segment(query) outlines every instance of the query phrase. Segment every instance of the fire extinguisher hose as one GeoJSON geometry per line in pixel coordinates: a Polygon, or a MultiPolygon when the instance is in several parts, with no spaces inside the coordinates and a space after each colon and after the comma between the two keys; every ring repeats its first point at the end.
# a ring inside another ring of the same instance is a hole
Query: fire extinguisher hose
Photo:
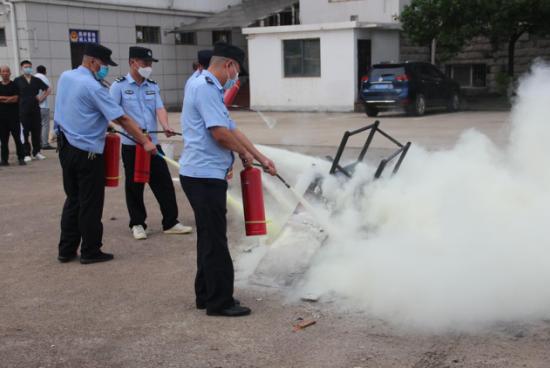
{"type": "MultiPolygon", "coordinates": [[[[156,131],[150,131],[147,133],[164,133],[167,131],[163,130],[160,130],[156,131]]],[[[182,133],[176,132],[171,132],[176,135],[182,136],[182,133]]]]}
{"type": "MultiPolygon", "coordinates": [[[[227,204],[242,213],[244,211],[241,203],[233,198],[228,192],[227,195],[227,204]]],[[[157,155],[164,159],[166,162],[179,170],[180,166],[178,162],[172,159],[167,157],[161,153],[157,153],[157,155]]]]}
{"type": "MultiPolygon", "coordinates": [[[[285,180],[278,174],[274,175],[289,189],[291,189],[291,187],[289,183],[285,180]]],[[[263,165],[256,163],[255,163],[252,165],[260,168],[263,168],[263,165]]]]}
{"type": "MultiPolygon", "coordinates": [[[[229,205],[238,211],[242,213],[244,211],[241,203],[233,198],[228,192],[227,195],[227,204],[229,205]]],[[[157,151],[157,155],[165,160],[166,162],[179,170],[180,166],[178,162],[172,159],[167,157],[161,153],[157,151]]],[[[137,144],[139,144],[134,138],[125,133],[120,131],[113,128],[113,132],[120,134],[131,140],[137,144]]]]}

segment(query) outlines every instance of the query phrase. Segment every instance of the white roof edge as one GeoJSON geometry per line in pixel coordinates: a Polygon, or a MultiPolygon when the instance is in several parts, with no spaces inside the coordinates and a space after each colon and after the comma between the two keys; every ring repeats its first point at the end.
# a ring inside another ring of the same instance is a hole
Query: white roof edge
{"type": "Polygon", "coordinates": [[[358,27],[358,21],[347,21],[349,22],[329,23],[312,24],[300,25],[282,26],[262,27],[255,27],[243,28],[242,31],[243,34],[260,34],[279,33],[302,32],[314,31],[327,30],[333,30],[352,29],[358,27]]]}
{"type": "Polygon", "coordinates": [[[289,33],[298,32],[306,32],[330,30],[340,30],[360,28],[375,29],[379,29],[400,30],[401,28],[400,23],[370,23],[354,21],[348,21],[346,22],[310,24],[300,25],[283,26],[261,27],[250,27],[242,29],[242,33],[246,35],[259,34],[289,33]]]}
{"type": "Polygon", "coordinates": [[[89,8],[105,10],[130,11],[140,13],[153,13],[163,15],[167,15],[191,17],[195,17],[200,18],[209,16],[215,13],[209,12],[178,9],[161,8],[115,4],[100,3],[94,2],[85,2],[77,0],[10,0],[14,3],[32,3],[50,5],[54,5],[74,7],[89,8]]]}
{"type": "Polygon", "coordinates": [[[402,30],[402,27],[400,23],[377,23],[359,22],[358,25],[359,28],[384,29],[382,30],[402,30]]]}

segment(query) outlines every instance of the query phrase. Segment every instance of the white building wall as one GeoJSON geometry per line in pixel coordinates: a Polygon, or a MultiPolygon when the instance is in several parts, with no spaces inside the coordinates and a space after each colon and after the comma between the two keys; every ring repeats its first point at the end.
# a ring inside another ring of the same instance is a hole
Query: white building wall
{"type": "Polygon", "coordinates": [[[229,6],[239,4],[243,0],[152,0],[80,0],[84,2],[95,3],[99,3],[111,5],[117,5],[139,7],[143,7],[165,9],[170,9],[205,12],[219,12],[224,10],[229,6]]]}
{"type": "Polygon", "coordinates": [[[382,23],[396,23],[394,17],[399,14],[404,3],[411,0],[300,0],[300,16],[302,24],[312,24],[350,21],[352,16],[357,16],[356,20],[361,22],[382,23]]]}
{"type": "MultiPolygon", "coordinates": [[[[197,45],[175,45],[175,35],[167,32],[180,25],[195,22],[196,17],[181,15],[182,11],[174,11],[117,7],[111,9],[99,6],[93,7],[80,1],[80,6],[57,5],[53,2],[17,2],[16,8],[19,48],[19,60],[30,59],[35,67],[41,64],[45,65],[48,71],[48,76],[54,87],[54,93],[51,99],[52,107],[55,99],[55,87],[61,73],[71,68],[71,57],[69,35],[69,29],[79,29],[99,31],[100,43],[113,50],[113,58],[120,66],[112,68],[107,80],[111,82],[117,77],[128,72],[128,48],[136,44],[135,25],[157,26],[161,27],[161,44],[138,44],[152,49],[155,56],[161,62],[155,63],[152,78],[158,82],[166,105],[176,109],[181,108],[183,84],[192,72],[191,63],[196,60],[197,50],[212,47],[212,32],[197,32],[197,45]]],[[[0,47],[0,63],[13,66],[12,47],[9,20],[6,14],[0,17],[0,27],[5,28],[7,40],[6,47],[0,47]]],[[[246,41],[237,30],[233,35],[234,44],[244,46],[246,41]]],[[[212,9],[216,2],[205,0],[203,9],[212,9]]],[[[12,71],[12,76],[17,76],[19,72],[18,68],[12,71]]],[[[121,3],[124,1],[103,1],[107,3],[121,3]]],[[[235,0],[228,0],[223,2],[235,3],[235,0]]],[[[76,1],[70,4],[78,5],[76,1]]]]}
{"type": "Polygon", "coordinates": [[[356,29],[356,39],[367,39],[371,40],[371,63],[374,64],[387,61],[398,62],[400,61],[400,46],[399,31],[395,30],[373,29],[374,30],[362,29],[356,29]]]}
{"type": "Polygon", "coordinates": [[[6,13],[0,16],[0,28],[4,29],[6,37],[6,46],[0,46],[0,65],[7,65],[13,69],[12,39],[10,23],[10,16],[6,13]]]}
{"type": "MultiPolygon", "coordinates": [[[[248,36],[251,107],[260,110],[354,111],[355,91],[353,87],[355,79],[355,57],[354,32],[352,28],[335,30],[257,34],[248,36]],[[283,40],[290,39],[301,39],[304,38],[320,38],[321,77],[284,78],[283,45],[283,40]]],[[[294,27],[279,27],[289,29],[294,27]]]]}

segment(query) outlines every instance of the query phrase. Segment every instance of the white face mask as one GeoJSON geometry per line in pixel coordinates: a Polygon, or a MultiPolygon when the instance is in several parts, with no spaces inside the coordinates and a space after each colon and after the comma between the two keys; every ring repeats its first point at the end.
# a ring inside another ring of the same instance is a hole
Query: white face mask
{"type": "Polygon", "coordinates": [[[143,78],[148,79],[152,73],[153,70],[152,67],[139,67],[138,72],[143,78]]]}

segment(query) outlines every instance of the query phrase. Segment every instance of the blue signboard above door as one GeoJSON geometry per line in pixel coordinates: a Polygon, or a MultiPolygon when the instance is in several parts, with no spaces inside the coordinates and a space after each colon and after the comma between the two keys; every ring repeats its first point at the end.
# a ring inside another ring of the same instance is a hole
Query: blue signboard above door
{"type": "Polygon", "coordinates": [[[98,31],[90,30],[86,30],[70,29],[69,32],[70,43],[99,43],[99,36],[98,31]]]}

